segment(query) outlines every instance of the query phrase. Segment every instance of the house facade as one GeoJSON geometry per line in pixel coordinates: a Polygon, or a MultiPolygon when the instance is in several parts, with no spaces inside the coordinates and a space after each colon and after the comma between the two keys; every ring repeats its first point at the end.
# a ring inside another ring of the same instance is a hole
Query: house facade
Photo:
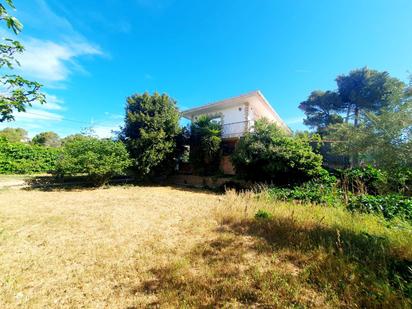
{"type": "Polygon", "coordinates": [[[207,115],[222,124],[222,142],[223,153],[221,165],[221,170],[226,174],[234,174],[234,170],[229,157],[239,139],[247,132],[253,131],[255,121],[259,119],[264,118],[274,123],[287,134],[293,133],[269,103],[260,91],[255,91],[235,97],[207,104],[187,110],[182,113],[183,117],[191,121],[196,121],[201,115],[207,115]]]}
{"type": "Polygon", "coordinates": [[[207,104],[187,110],[182,113],[183,117],[192,121],[196,121],[201,115],[207,115],[214,118],[222,124],[222,139],[236,139],[253,129],[254,122],[259,119],[264,118],[277,124],[279,128],[290,134],[292,132],[269,103],[260,91],[254,91],[249,93],[235,97],[207,104]]]}

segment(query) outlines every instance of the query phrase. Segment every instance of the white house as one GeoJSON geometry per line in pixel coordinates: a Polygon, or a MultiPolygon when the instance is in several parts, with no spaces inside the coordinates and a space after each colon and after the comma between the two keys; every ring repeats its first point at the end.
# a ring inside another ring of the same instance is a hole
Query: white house
{"type": "Polygon", "coordinates": [[[222,138],[227,139],[237,139],[242,136],[246,132],[253,130],[253,126],[255,121],[261,118],[265,118],[275,123],[283,130],[288,133],[292,133],[289,128],[279,116],[260,91],[255,91],[235,97],[197,107],[187,110],[182,113],[182,116],[192,121],[196,121],[200,115],[207,115],[213,117],[222,124],[222,138]]]}

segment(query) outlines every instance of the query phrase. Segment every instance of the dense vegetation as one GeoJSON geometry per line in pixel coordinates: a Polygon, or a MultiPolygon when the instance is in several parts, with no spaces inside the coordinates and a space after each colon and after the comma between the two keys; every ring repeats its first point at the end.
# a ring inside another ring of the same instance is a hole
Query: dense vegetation
{"type": "Polygon", "coordinates": [[[221,141],[221,124],[214,121],[211,117],[206,116],[202,116],[191,124],[190,131],[190,160],[196,172],[200,174],[207,175],[218,173],[219,169],[221,141]]]}
{"type": "Polygon", "coordinates": [[[57,158],[59,157],[60,150],[58,149],[27,144],[19,142],[9,142],[7,139],[0,137],[0,174],[20,174],[43,173],[54,171],[57,158]]]}
{"type": "Polygon", "coordinates": [[[21,128],[13,128],[7,127],[2,130],[0,130],[0,137],[2,137],[6,139],[10,142],[24,142],[28,140],[28,133],[25,129],[21,128]]]}
{"type": "Polygon", "coordinates": [[[130,165],[130,160],[126,149],[123,143],[109,140],[101,140],[91,137],[85,137],[83,138],[76,138],[69,141],[64,144],[63,151],[56,164],[56,168],[55,173],[59,176],[86,174],[90,180],[97,185],[101,185],[105,183],[112,177],[118,175],[123,175],[125,171],[130,165]]]}
{"type": "Polygon", "coordinates": [[[179,126],[179,113],[176,106],[176,102],[166,94],[161,94],[155,93],[152,95],[145,93],[142,95],[136,94],[127,98],[126,108],[125,123],[119,138],[125,143],[133,163],[133,168],[137,177],[141,178],[158,173],[162,174],[174,167],[176,154],[176,140],[181,130],[179,126]]]}
{"type": "Polygon", "coordinates": [[[232,157],[232,161],[239,176],[256,181],[269,181],[277,183],[293,183],[306,181],[315,178],[320,177],[324,172],[322,165],[322,157],[314,152],[308,141],[304,139],[287,135],[280,130],[275,124],[269,123],[265,119],[255,122],[254,131],[246,134],[239,142],[232,157]]]}

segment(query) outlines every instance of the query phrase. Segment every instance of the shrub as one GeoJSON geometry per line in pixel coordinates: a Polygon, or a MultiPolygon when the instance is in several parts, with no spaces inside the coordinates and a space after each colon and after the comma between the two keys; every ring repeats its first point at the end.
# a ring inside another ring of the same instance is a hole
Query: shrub
{"type": "Polygon", "coordinates": [[[368,166],[349,169],[343,170],[341,173],[342,182],[342,186],[354,193],[366,193],[375,195],[378,194],[383,193],[386,189],[388,178],[387,174],[379,169],[373,167],[369,165],[368,166]]]}
{"type": "Polygon", "coordinates": [[[258,181],[269,181],[277,183],[300,183],[321,176],[323,172],[322,163],[322,156],[313,152],[308,140],[286,135],[278,129],[276,125],[269,122],[263,119],[256,122],[253,132],[247,134],[241,139],[232,156],[232,161],[239,176],[248,179],[258,181]]]}
{"type": "Polygon", "coordinates": [[[405,195],[412,196],[412,168],[404,167],[405,168],[400,168],[396,170],[391,171],[388,176],[388,181],[389,189],[393,191],[394,192],[398,192],[405,195]]]}
{"type": "Polygon", "coordinates": [[[412,199],[401,195],[392,194],[392,195],[379,196],[367,195],[352,196],[349,200],[348,209],[352,211],[357,211],[365,213],[377,213],[383,215],[386,219],[391,219],[395,217],[400,217],[409,221],[412,221],[412,199]]]}
{"type": "Polygon", "coordinates": [[[124,174],[125,169],[131,164],[127,151],[123,143],[109,140],[101,140],[91,137],[80,139],[75,139],[67,141],[64,145],[63,152],[57,163],[56,174],[60,176],[82,174],[86,174],[93,183],[97,185],[101,185],[107,182],[112,176],[124,174]]]}
{"type": "Polygon", "coordinates": [[[17,142],[9,142],[4,138],[0,138],[0,174],[21,174],[42,173],[51,171],[55,169],[56,162],[59,156],[60,150],[55,148],[44,147],[33,145],[17,142]]]}
{"type": "Polygon", "coordinates": [[[290,201],[297,200],[306,203],[311,203],[322,204],[330,206],[336,206],[342,203],[342,195],[340,190],[336,186],[332,186],[328,184],[324,184],[312,181],[310,181],[302,185],[291,188],[283,188],[273,187],[268,189],[267,192],[270,198],[275,200],[290,201]]]}

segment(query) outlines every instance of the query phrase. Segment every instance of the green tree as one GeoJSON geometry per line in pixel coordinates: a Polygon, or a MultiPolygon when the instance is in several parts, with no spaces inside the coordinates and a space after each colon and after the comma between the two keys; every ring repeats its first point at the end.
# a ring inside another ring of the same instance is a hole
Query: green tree
{"type": "Polygon", "coordinates": [[[136,94],[127,98],[126,108],[125,125],[120,135],[120,139],[125,143],[133,161],[133,167],[138,177],[145,177],[161,170],[165,171],[164,167],[173,165],[176,147],[176,137],[180,134],[179,121],[179,114],[175,101],[166,94],[161,95],[155,92],[152,96],[148,92],[142,95],[136,94]]]}
{"type": "Polygon", "coordinates": [[[191,124],[190,137],[190,155],[189,159],[198,173],[205,174],[212,174],[218,171],[219,164],[221,140],[221,124],[214,121],[211,117],[205,116],[200,116],[197,121],[196,121],[191,124]]]}
{"type": "Polygon", "coordinates": [[[4,137],[5,138],[10,142],[14,143],[15,142],[26,142],[28,139],[27,134],[28,136],[28,132],[24,129],[20,128],[6,128],[0,131],[0,137],[4,137]]]}
{"type": "Polygon", "coordinates": [[[326,134],[328,126],[343,122],[352,123],[356,127],[363,121],[365,121],[364,116],[366,112],[371,112],[377,114],[383,108],[389,105],[393,102],[399,101],[403,94],[405,86],[403,82],[396,78],[389,76],[388,72],[381,72],[365,68],[352,70],[348,75],[341,75],[336,78],[337,87],[337,91],[315,91],[311,93],[307,100],[300,103],[299,108],[305,112],[306,118],[303,122],[311,127],[316,129],[319,133],[326,134]]]}
{"type": "MultiPolygon", "coordinates": [[[[45,103],[45,96],[40,91],[41,85],[37,82],[30,81],[18,75],[7,74],[0,77],[0,86],[2,89],[0,96],[0,122],[14,120],[13,111],[24,112],[27,106],[31,106],[34,101],[41,103],[45,103]]],[[[24,51],[24,47],[19,41],[8,38],[0,39],[0,68],[5,68],[12,70],[15,64],[19,64],[15,57],[24,51]]],[[[12,30],[16,35],[22,30],[23,26],[14,16],[10,15],[6,6],[7,4],[11,9],[15,9],[14,5],[12,0],[4,0],[6,4],[0,3],[0,20],[5,22],[7,28],[12,30]]]]}
{"type": "Polygon", "coordinates": [[[309,143],[309,139],[305,137],[297,137],[289,136],[284,133],[274,124],[262,119],[255,123],[254,131],[246,134],[240,141],[235,150],[232,156],[232,161],[238,174],[244,178],[253,180],[264,181],[271,181],[284,184],[288,184],[300,182],[321,176],[324,172],[322,165],[322,156],[315,153],[309,143]]]}
{"type": "Polygon", "coordinates": [[[354,126],[357,127],[362,116],[361,112],[372,112],[377,113],[383,108],[394,102],[399,101],[402,97],[405,86],[403,82],[396,78],[390,77],[388,72],[381,72],[364,67],[364,68],[351,71],[348,75],[341,75],[336,78],[338,88],[338,92],[342,102],[341,110],[346,109],[346,116],[347,122],[352,116],[353,120],[354,126]]]}
{"type": "Polygon", "coordinates": [[[299,108],[304,111],[306,115],[306,119],[304,119],[304,124],[312,128],[315,128],[317,132],[323,132],[329,125],[343,122],[343,117],[336,112],[341,109],[342,103],[341,99],[338,93],[331,91],[327,91],[325,92],[317,90],[319,91],[313,91],[308,98],[308,99],[300,103],[299,108]]]}
{"type": "Polygon", "coordinates": [[[55,173],[60,176],[82,174],[86,174],[93,183],[97,185],[103,185],[112,177],[118,175],[123,175],[125,171],[131,164],[128,153],[123,143],[109,140],[102,140],[92,137],[86,137],[79,139],[76,138],[68,141],[64,144],[63,151],[58,160],[56,165],[56,169],[55,173]]]}
{"type": "Polygon", "coordinates": [[[356,127],[352,124],[343,124],[331,126],[328,138],[339,141],[333,144],[332,148],[335,153],[341,155],[357,156],[360,159],[354,163],[368,163],[384,170],[393,175],[401,170],[407,170],[412,174],[412,103],[410,88],[406,88],[402,99],[393,102],[384,107],[377,113],[368,112],[364,113],[365,120],[356,127]]]}
{"type": "Polygon", "coordinates": [[[38,145],[50,147],[57,147],[61,146],[61,140],[58,134],[54,132],[50,131],[46,131],[48,132],[42,132],[36,135],[32,138],[32,143],[38,145]]]}

